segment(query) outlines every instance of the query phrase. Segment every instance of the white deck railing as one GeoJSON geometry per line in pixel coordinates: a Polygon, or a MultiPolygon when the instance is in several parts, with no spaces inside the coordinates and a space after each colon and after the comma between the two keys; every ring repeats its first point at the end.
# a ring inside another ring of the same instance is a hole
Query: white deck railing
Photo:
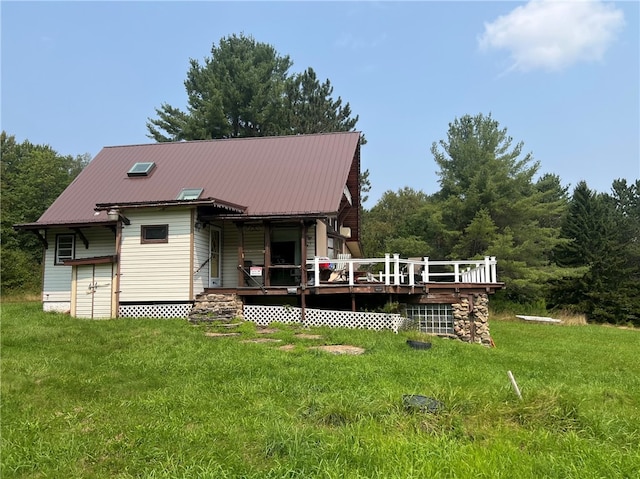
{"type": "Polygon", "coordinates": [[[441,282],[450,283],[470,283],[493,284],[497,283],[496,264],[496,258],[487,256],[480,260],[468,260],[452,261],[442,260],[434,261],[426,257],[419,259],[401,259],[398,254],[385,254],[385,258],[349,258],[331,259],[316,257],[312,260],[307,261],[308,277],[309,284],[319,285],[344,284],[352,285],[367,283],[381,283],[385,285],[404,286],[412,286],[423,283],[441,282]],[[328,280],[322,279],[321,265],[331,263],[331,275],[328,280]]]}

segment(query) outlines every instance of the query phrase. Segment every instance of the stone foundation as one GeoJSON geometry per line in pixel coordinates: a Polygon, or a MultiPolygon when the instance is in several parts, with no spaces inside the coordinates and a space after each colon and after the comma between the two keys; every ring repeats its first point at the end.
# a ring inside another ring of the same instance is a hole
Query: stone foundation
{"type": "Polygon", "coordinates": [[[243,303],[236,294],[218,294],[212,293],[199,295],[196,299],[195,303],[189,315],[189,321],[196,322],[228,321],[238,318],[243,319],[243,303]]]}
{"type": "Polygon", "coordinates": [[[474,294],[470,296],[462,298],[459,303],[452,304],[454,325],[454,331],[458,338],[466,342],[476,343],[491,346],[493,342],[490,333],[488,322],[489,313],[488,308],[489,302],[487,294],[474,294]]]}

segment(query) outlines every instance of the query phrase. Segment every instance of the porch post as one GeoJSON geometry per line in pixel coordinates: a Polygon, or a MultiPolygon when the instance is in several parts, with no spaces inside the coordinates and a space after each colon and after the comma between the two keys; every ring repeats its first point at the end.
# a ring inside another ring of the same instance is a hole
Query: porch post
{"type": "Polygon", "coordinates": [[[307,276],[306,269],[307,247],[307,243],[306,239],[307,233],[307,224],[303,219],[302,223],[301,240],[301,256],[300,265],[301,271],[300,280],[301,296],[300,300],[301,308],[301,323],[304,324],[306,319],[306,290],[307,276]]]}
{"type": "Polygon", "coordinates": [[[271,255],[271,223],[268,221],[263,221],[264,237],[264,263],[263,280],[265,288],[270,286],[271,255]]]}
{"type": "Polygon", "coordinates": [[[245,284],[244,261],[244,223],[236,223],[236,227],[238,228],[239,237],[238,248],[238,270],[237,287],[241,287],[245,284]]]}
{"type": "Polygon", "coordinates": [[[301,271],[300,280],[303,291],[306,287],[307,283],[307,273],[306,264],[308,251],[307,248],[307,240],[308,226],[307,222],[303,221],[302,224],[301,247],[301,259],[300,263],[301,271]]]}

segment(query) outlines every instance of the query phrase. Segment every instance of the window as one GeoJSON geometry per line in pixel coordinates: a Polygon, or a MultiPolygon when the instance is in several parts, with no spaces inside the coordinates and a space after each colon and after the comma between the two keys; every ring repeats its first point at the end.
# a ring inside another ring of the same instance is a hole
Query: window
{"type": "Polygon", "coordinates": [[[142,225],[141,228],[141,244],[150,243],[168,243],[168,225],[142,225]]]}
{"type": "Polygon", "coordinates": [[[340,238],[332,237],[328,237],[327,242],[327,256],[332,259],[338,258],[338,254],[343,253],[343,243],[340,238]]]}
{"type": "Polygon", "coordinates": [[[74,259],[75,254],[75,235],[71,234],[61,234],[56,236],[55,264],[62,265],[64,261],[74,259]]]}
{"type": "Polygon", "coordinates": [[[177,198],[177,200],[193,200],[198,199],[203,190],[203,188],[186,188],[182,189],[177,198]]]}
{"type": "Polygon", "coordinates": [[[155,166],[155,162],[136,162],[133,166],[128,172],[127,174],[129,177],[133,177],[148,176],[151,172],[155,166]]]}

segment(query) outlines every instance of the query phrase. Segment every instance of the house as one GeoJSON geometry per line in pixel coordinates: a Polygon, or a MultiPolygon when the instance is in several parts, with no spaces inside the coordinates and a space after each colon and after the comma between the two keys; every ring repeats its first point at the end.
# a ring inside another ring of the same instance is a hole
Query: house
{"type": "Polygon", "coordinates": [[[471,313],[474,300],[500,288],[495,276],[495,259],[471,262],[464,269],[456,262],[434,262],[424,258],[402,260],[396,255],[383,258],[363,258],[360,240],[360,132],[342,132],[321,134],[145,144],[103,148],[37,221],[15,227],[38,235],[45,249],[42,298],[44,311],[67,311],[73,316],[85,318],[138,317],[187,317],[198,299],[212,295],[233,295],[241,305],[291,305],[305,307],[331,305],[339,309],[356,311],[359,306],[399,298],[404,303],[449,305],[449,315],[462,300],[473,303],[465,308],[471,313]]]}
{"type": "Polygon", "coordinates": [[[187,315],[197,294],[208,288],[235,288],[253,284],[290,286],[302,276],[301,259],[317,256],[337,257],[338,252],[361,256],[359,239],[360,219],[360,135],[357,131],[327,134],[147,144],[104,148],[36,222],[16,227],[37,234],[45,248],[44,263],[43,304],[45,310],[69,311],[73,316],[99,318],[134,315],[169,317],[187,315]]]}

